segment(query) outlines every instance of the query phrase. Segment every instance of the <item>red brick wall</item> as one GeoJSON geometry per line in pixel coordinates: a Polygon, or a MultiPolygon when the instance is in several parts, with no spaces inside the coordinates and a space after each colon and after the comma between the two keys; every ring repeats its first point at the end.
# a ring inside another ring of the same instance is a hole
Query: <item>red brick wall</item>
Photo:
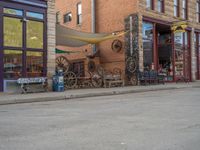
{"type": "MultiPolygon", "coordinates": [[[[133,13],[137,12],[138,0],[96,0],[96,32],[103,33],[111,33],[114,31],[124,30],[124,19],[129,15],[133,13]]],[[[82,13],[83,21],[81,26],[77,25],[76,22],[76,17],[77,13],[76,6],[79,1],[80,3],[80,0],[56,0],[56,10],[60,12],[61,24],[74,29],[89,32],[91,32],[91,0],[81,0],[82,4],[82,13]],[[64,24],[63,23],[63,15],[67,13],[72,11],[72,21],[68,23],[64,24]]],[[[113,52],[111,48],[111,44],[114,39],[106,41],[103,42],[97,45],[97,47],[100,51],[100,62],[106,69],[111,70],[116,67],[120,67],[123,71],[125,69],[124,56],[124,37],[118,38],[123,42],[123,46],[122,50],[118,53],[113,52]]],[[[82,47],[78,48],[62,47],[59,48],[65,49],[82,51],[82,53],[78,54],[79,53],[66,56],[67,58],[71,60],[85,57],[83,52],[86,48],[88,51],[88,53],[91,53],[91,45],[82,47]]]]}
{"type": "MultiPolygon", "coordinates": [[[[137,12],[137,6],[138,6],[137,2],[138,0],[100,0],[95,4],[97,5],[96,14],[96,22],[97,32],[102,32],[111,33],[114,31],[124,30],[124,20],[127,16],[136,12],[137,12]]],[[[123,42],[123,46],[122,50],[118,53],[112,51],[111,46],[112,43],[114,39],[103,42],[98,45],[98,47],[100,50],[100,61],[108,70],[112,70],[112,68],[117,67],[121,68],[123,70],[125,69],[125,65],[124,60],[125,62],[124,45],[124,37],[120,37],[122,38],[117,38],[119,39],[123,42]]]]}

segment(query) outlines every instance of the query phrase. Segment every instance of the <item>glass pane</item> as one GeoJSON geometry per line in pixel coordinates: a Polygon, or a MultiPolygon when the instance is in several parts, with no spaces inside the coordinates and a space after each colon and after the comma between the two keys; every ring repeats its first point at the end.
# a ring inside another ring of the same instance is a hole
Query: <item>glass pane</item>
{"type": "Polygon", "coordinates": [[[151,7],[151,3],[150,0],[145,1],[147,2],[147,8],[150,8],[151,7]]]}
{"type": "Polygon", "coordinates": [[[162,12],[162,6],[161,1],[158,1],[158,11],[161,12],[162,12]]]}
{"type": "Polygon", "coordinates": [[[43,24],[42,22],[32,21],[29,20],[27,23],[27,47],[30,48],[34,48],[43,49],[43,24]]]}
{"type": "Polygon", "coordinates": [[[44,15],[40,13],[31,12],[27,12],[26,14],[29,18],[30,17],[38,19],[44,19],[44,15]]]}
{"type": "Polygon", "coordinates": [[[153,44],[152,40],[144,40],[143,38],[143,50],[144,50],[143,54],[144,64],[144,68],[148,70],[149,68],[150,70],[153,62],[153,44]]]}
{"type": "Polygon", "coordinates": [[[3,22],[4,20],[4,46],[21,47],[22,47],[22,23],[20,19],[13,18],[9,17],[4,17],[3,22]]]}
{"type": "Polygon", "coordinates": [[[78,5],[78,15],[82,14],[82,7],[81,3],[79,4],[78,5]]]}
{"type": "Polygon", "coordinates": [[[143,51],[144,49],[143,56],[144,61],[143,64],[145,69],[151,69],[151,68],[153,61],[153,25],[152,23],[144,22],[143,23],[143,51]]]}
{"type": "Polygon", "coordinates": [[[143,23],[143,38],[145,38],[152,39],[153,37],[153,24],[152,23],[144,22],[143,23]]]}
{"type": "Polygon", "coordinates": [[[41,52],[36,52],[28,51],[27,54],[27,75],[30,77],[38,77],[43,75],[43,53],[41,52]]]}
{"type": "Polygon", "coordinates": [[[175,38],[174,41],[175,43],[174,44],[175,48],[174,46],[175,50],[175,75],[178,76],[183,76],[184,74],[183,70],[184,64],[183,59],[184,59],[183,44],[183,33],[175,33],[174,38],[175,38]]]}
{"type": "Polygon", "coordinates": [[[3,58],[4,64],[4,79],[15,79],[19,78],[22,74],[21,75],[22,69],[22,51],[14,50],[4,50],[4,60],[3,58]]]}
{"type": "Polygon", "coordinates": [[[175,16],[179,15],[177,13],[177,8],[178,7],[174,6],[174,16],[175,16]]]}
{"type": "Polygon", "coordinates": [[[187,1],[183,0],[182,5],[183,8],[186,8],[186,2],[187,1]]]}
{"type": "Polygon", "coordinates": [[[3,11],[4,13],[9,14],[21,16],[23,15],[23,11],[21,10],[14,9],[8,8],[4,8],[3,11]]]}

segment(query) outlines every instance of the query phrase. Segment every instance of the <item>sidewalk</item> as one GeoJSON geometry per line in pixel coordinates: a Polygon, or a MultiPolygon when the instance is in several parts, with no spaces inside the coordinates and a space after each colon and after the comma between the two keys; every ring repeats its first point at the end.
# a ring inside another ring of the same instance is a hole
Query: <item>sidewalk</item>
{"type": "Polygon", "coordinates": [[[83,89],[67,90],[64,92],[51,92],[41,93],[21,94],[7,94],[1,93],[0,96],[0,105],[14,104],[21,103],[39,102],[48,101],[65,100],[79,98],[93,97],[100,96],[104,96],[120,94],[135,93],[151,91],[168,90],[178,89],[187,88],[200,88],[200,81],[195,81],[197,82],[185,83],[177,83],[179,84],[174,83],[170,83],[163,85],[158,85],[138,86],[129,86],[125,87],[107,88],[103,88],[87,89],[83,89]]]}

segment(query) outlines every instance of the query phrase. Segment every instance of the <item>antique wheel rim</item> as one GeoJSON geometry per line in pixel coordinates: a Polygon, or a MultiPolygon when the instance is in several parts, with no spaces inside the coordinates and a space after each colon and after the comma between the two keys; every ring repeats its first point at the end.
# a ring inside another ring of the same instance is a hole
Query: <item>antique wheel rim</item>
{"type": "Polygon", "coordinates": [[[128,71],[132,73],[134,73],[135,72],[137,68],[137,64],[135,60],[134,59],[130,57],[131,58],[128,58],[126,62],[127,68],[128,71]]]}
{"type": "Polygon", "coordinates": [[[133,85],[137,85],[137,83],[138,81],[136,76],[132,76],[130,79],[131,84],[133,85]]]}
{"type": "Polygon", "coordinates": [[[103,83],[103,81],[101,77],[102,76],[97,75],[99,74],[96,74],[92,75],[91,79],[93,87],[97,88],[102,87],[103,83]]]}
{"type": "Polygon", "coordinates": [[[67,58],[63,56],[59,56],[61,57],[57,57],[56,60],[56,68],[57,70],[61,69],[64,71],[62,72],[67,72],[69,70],[70,64],[67,58]]]}
{"type": "Polygon", "coordinates": [[[74,73],[70,71],[68,73],[67,71],[64,75],[64,80],[65,88],[74,88],[77,84],[77,78],[75,74],[76,73],[74,73]]]}

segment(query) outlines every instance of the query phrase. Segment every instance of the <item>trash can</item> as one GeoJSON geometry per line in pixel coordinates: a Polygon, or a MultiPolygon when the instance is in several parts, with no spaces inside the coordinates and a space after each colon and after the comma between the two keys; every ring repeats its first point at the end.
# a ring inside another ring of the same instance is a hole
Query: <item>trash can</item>
{"type": "Polygon", "coordinates": [[[57,72],[56,70],[56,73],[53,77],[53,91],[57,92],[61,92],[64,91],[64,80],[63,71],[62,70],[58,70],[57,72]]]}

